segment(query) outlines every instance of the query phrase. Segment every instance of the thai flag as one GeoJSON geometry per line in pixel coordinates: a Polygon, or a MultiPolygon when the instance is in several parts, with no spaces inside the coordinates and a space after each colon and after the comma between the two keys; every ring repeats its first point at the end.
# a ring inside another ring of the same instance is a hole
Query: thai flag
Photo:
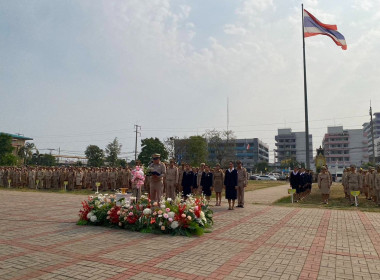
{"type": "Polygon", "coordinates": [[[306,10],[304,9],[303,15],[304,19],[304,37],[309,37],[317,35],[325,35],[330,37],[336,44],[336,45],[341,46],[343,50],[347,50],[347,45],[345,39],[343,35],[337,31],[337,27],[338,26],[334,25],[325,24],[321,22],[306,10]]]}
{"type": "Polygon", "coordinates": [[[250,144],[248,143],[246,147],[247,150],[251,149],[250,148],[250,144]]]}

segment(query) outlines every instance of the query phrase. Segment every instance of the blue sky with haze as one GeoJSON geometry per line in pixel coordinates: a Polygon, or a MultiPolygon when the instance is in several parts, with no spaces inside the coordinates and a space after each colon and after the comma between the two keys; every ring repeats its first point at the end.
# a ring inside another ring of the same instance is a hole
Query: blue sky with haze
{"type": "MultiPolygon", "coordinates": [[[[0,1],[0,131],[23,134],[34,138],[38,149],[59,148],[67,153],[82,154],[88,144],[95,144],[103,148],[117,136],[123,145],[123,155],[131,158],[134,147],[133,124],[142,125],[142,138],[151,137],[189,136],[202,133],[207,129],[226,129],[226,99],[230,99],[230,126],[238,138],[260,138],[274,149],[274,138],[278,128],[290,127],[295,131],[304,131],[301,18],[301,1],[265,0],[248,0],[172,1],[168,0],[90,1],[0,1]]],[[[369,99],[375,112],[380,110],[379,83],[380,1],[339,0],[335,1],[310,0],[304,2],[305,8],[324,23],[336,24],[348,43],[348,51],[343,51],[324,35],[306,39],[310,130],[313,135],[313,149],[319,146],[328,125],[343,125],[347,128],[361,128],[362,123],[368,120],[369,99]]]]}

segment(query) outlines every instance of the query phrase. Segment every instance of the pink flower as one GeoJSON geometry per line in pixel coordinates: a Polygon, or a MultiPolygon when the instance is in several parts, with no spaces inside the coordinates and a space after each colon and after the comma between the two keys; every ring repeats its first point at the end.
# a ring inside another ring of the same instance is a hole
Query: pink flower
{"type": "Polygon", "coordinates": [[[164,231],[165,230],[165,226],[161,226],[161,230],[164,231]]]}
{"type": "Polygon", "coordinates": [[[168,219],[170,223],[171,222],[174,220],[171,218],[168,219]]]}
{"type": "Polygon", "coordinates": [[[167,215],[166,213],[162,216],[166,219],[168,219],[169,215],[168,217],[168,213],[167,215]]]}
{"type": "Polygon", "coordinates": [[[170,212],[170,208],[166,208],[166,212],[170,212]]]}
{"type": "Polygon", "coordinates": [[[122,224],[123,223],[119,222],[119,226],[122,226],[122,224]]]}
{"type": "Polygon", "coordinates": [[[159,216],[160,215],[163,213],[160,209],[158,212],[159,216]]]}
{"type": "Polygon", "coordinates": [[[124,217],[124,221],[128,220],[127,219],[127,217],[124,217]]]}
{"type": "Polygon", "coordinates": [[[190,220],[192,219],[191,216],[187,216],[187,219],[190,220]]]}
{"type": "Polygon", "coordinates": [[[107,216],[107,219],[110,219],[110,216],[107,216]]]}
{"type": "Polygon", "coordinates": [[[109,211],[107,213],[109,216],[111,212],[109,211]]]}
{"type": "Polygon", "coordinates": [[[181,216],[182,218],[186,218],[186,214],[182,214],[181,216]]]}
{"type": "Polygon", "coordinates": [[[128,216],[129,214],[129,216],[133,216],[133,212],[129,212],[128,216]]]}
{"type": "Polygon", "coordinates": [[[119,212],[118,210],[117,215],[120,215],[120,211],[119,212]]]}
{"type": "Polygon", "coordinates": [[[157,215],[157,212],[153,212],[153,215],[157,215]]]}
{"type": "Polygon", "coordinates": [[[158,206],[158,204],[159,203],[155,202],[154,201],[153,206],[158,206]]]}

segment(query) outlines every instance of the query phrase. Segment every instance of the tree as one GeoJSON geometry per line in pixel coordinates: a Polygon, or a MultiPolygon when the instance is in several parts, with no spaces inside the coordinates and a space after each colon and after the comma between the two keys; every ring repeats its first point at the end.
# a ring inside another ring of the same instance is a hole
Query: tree
{"type": "Polygon", "coordinates": [[[105,155],[103,150],[97,146],[95,145],[90,145],[86,147],[85,154],[88,160],[87,165],[90,166],[95,167],[99,167],[103,165],[104,163],[104,157],[105,155]]]}
{"type": "Polygon", "coordinates": [[[55,166],[57,163],[57,161],[55,157],[50,154],[39,154],[35,153],[32,158],[31,163],[35,165],[46,166],[55,166]]]}
{"type": "Polygon", "coordinates": [[[218,163],[221,165],[226,165],[227,162],[235,158],[235,138],[234,134],[231,130],[227,131],[219,131],[215,130],[208,130],[204,135],[207,141],[210,160],[212,164],[218,163]]]}
{"type": "Polygon", "coordinates": [[[118,143],[117,136],[112,142],[108,144],[105,150],[107,155],[106,159],[109,165],[111,166],[115,166],[117,165],[118,155],[120,154],[122,145],[118,143]]]}
{"type": "Polygon", "coordinates": [[[168,152],[168,156],[170,159],[175,158],[175,143],[178,138],[179,137],[173,136],[175,137],[170,137],[164,140],[164,144],[166,149],[168,152]]]}
{"type": "Polygon", "coordinates": [[[8,153],[0,157],[0,165],[9,166],[14,166],[18,164],[19,162],[19,158],[13,154],[12,153],[8,153]]]}
{"type": "Polygon", "coordinates": [[[27,164],[31,163],[31,162],[33,155],[33,151],[38,151],[34,143],[27,142],[26,144],[19,149],[18,154],[19,157],[24,160],[24,163],[27,164]]]}
{"type": "Polygon", "coordinates": [[[117,162],[117,166],[119,166],[125,168],[127,165],[127,161],[124,159],[118,159],[117,162]]]}
{"type": "Polygon", "coordinates": [[[255,168],[256,172],[264,172],[264,173],[268,171],[269,164],[266,162],[259,162],[255,165],[254,170],[255,168]]]}
{"type": "Polygon", "coordinates": [[[192,136],[190,137],[189,138],[188,145],[188,149],[187,149],[191,165],[198,165],[203,162],[206,162],[208,157],[207,142],[205,138],[201,136],[192,136]]]}
{"type": "Polygon", "coordinates": [[[282,169],[286,169],[291,168],[289,169],[294,169],[295,166],[298,166],[305,167],[305,163],[299,162],[294,158],[288,158],[290,159],[285,159],[281,161],[281,165],[280,165],[282,169]]]}
{"type": "Polygon", "coordinates": [[[7,154],[8,154],[12,153],[13,149],[14,149],[12,145],[12,138],[10,135],[4,134],[0,134],[0,159],[7,154]]]}
{"type": "Polygon", "coordinates": [[[141,140],[141,152],[138,157],[142,164],[146,166],[150,163],[153,153],[157,153],[161,155],[161,160],[164,161],[168,159],[168,152],[166,149],[164,144],[157,138],[147,138],[141,140]]]}

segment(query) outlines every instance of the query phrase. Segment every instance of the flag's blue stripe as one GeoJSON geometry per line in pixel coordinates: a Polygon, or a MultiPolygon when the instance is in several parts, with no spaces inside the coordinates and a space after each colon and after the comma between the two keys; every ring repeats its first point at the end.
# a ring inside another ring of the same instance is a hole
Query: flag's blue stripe
{"type": "Polygon", "coordinates": [[[304,27],[314,27],[320,29],[322,33],[329,33],[334,36],[338,39],[341,40],[345,40],[344,36],[340,33],[338,31],[332,30],[327,29],[321,26],[314,21],[311,17],[305,16],[304,19],[304,27]]]}

